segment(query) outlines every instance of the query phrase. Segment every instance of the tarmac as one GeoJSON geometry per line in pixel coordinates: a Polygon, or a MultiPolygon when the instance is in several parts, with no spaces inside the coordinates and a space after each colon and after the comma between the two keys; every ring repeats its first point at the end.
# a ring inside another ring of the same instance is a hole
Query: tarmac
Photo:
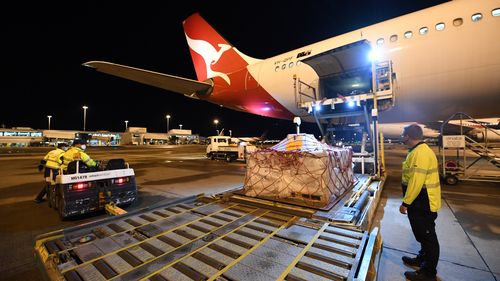
{"type": "MultiPolygon", "coordinates": [[[[439,211],[436,223],[436,230],[440,246],[440,256],[438,266],[438,280],[455,281],[468,280],[487,281],[500,280],[500,183],[467,181],[451,186],[442,184],[442,207],[439,211]]],[[[375,227],[379,228],[383,243],[379,262],[377,266],[377,280],[383,281],[404,280],[404,271],[411,271],[416,270],[403,264],[401,257],[405,255],[415,256],[420,248],[420,244],[415,240],[408,221],[407,216],[399,213],[402,196],[400,184],[401,172],[400,164],[406,152],[402,150],[387,150],[386,154],[388,158],[388,176],[371,229],[375,227]]]]}
{"type": "MultiPolygon", "coordinates": [[[[500,184],[488,182],[461,182],[454,186],[442,185],[442,206],[436,222],[436,227],[441,253],[438,266],[438,280],[454,281],[459,280],[474,280],[481,281],[500,280],[500,184]]],[[[39,157],[44,154],[33,150],[33,155],[20,153],[20,155],[0,155],[0,173],[2,180],[0,184],[0,213],[2,217],[0,224],[0,238],[10,244],[0,245],[4,252],[11,251],[11,255],[4,255],[0,263],[0,280],[41,280],[38,271],[34,266],[31,250],[33,239],[36,235],[57,229],[87,222],[96,219],[90,217],[75,221],[60,222],[55,212],[42,204],[33,205],[32,198],[39,189],[40,176],[35,170],[39,157]]],[[[141,191],[141,200],[137,207],[155,203],[166,198],[181,197],[203,193],[207,194],[222,192],[243,185],[245,174],[245,165],[241,163],[228,163],[203,159],[202,149],[187,146],[173,150],[169,148],[158,148],[129,150],[117,149],[109,156],[109,149],[97,150],[91,153],[99,160],[103,156],[114,157],[121,155],[133,164],[141,191]]],[[[388,174],[371,228],[379,227],[382,243],[382,249],[376,267],[378,281],[405,280],[404,272],[412,269],[401,262],[401,256],[416,254],[420,246],[414,239],[407,217],[398,212],[402,197],[400,185],[401,173],[401,165],[406,153],[406,148],[394,146],[388,147],[385,154],[388,174]]]]}

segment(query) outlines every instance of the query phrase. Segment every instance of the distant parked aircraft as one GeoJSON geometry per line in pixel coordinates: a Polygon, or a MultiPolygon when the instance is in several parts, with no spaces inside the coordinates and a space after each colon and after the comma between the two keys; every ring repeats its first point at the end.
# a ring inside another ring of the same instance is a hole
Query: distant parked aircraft
{"type": "MultiPolygon", "coordinates": [[[[450,120],[448,124],[444,128],[446,134],[460,134],[462,133],[478,141],[483,141],[486,134],[488,142],[500,142],[500,118],[486,118],[473,120],[467,119],[461,120],[450,120]],[[485,127],[489,129],[487,133],[485,131],[485,127]]],[[[392,139],[400,139],[403,128],[407,125],[412,124],[412,122],[404,122],[400,123],[393,123],[379,124],[379,130],[383,133],[385,138],[392,139]]],[[[424,124],[418,124],[423,128],[424,138],[436,138],[439,136],[442,122],[431,122],[424,124]]]]}

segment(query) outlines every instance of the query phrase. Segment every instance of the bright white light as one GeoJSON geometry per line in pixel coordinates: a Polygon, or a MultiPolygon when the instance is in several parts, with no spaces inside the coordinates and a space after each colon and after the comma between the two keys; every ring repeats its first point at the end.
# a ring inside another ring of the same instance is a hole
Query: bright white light
{"type": "Polygon", "coordinates": [[[373,62],[380,60],[381,56],[381,51],[378,49],[372,49],[368,54],[368,59],[373,62]]]}
{"type": "Polygon", "coordinates": [[[315,111],[320,111],[321,109],[321,108],[320,104],[316,104],[315,107],[315,111]]]}
{"type": "Polygon", "coordinates": [[[351,100],[351,101],[348,102],[348,107],[350,107],[350,108],[354,107],[355,103],[355,102],[351,100]]]}
{"type": "Polygon", "coordinates": [[[353,86],[351,87],[355,88],[361,86],[357,83],[351,85],[353,86]]]}
{"type": "Polygon", "coordinates": [[[269,111],[270,109],[270,107],[263,107],[262,110],[265,111],[269,111]]]}

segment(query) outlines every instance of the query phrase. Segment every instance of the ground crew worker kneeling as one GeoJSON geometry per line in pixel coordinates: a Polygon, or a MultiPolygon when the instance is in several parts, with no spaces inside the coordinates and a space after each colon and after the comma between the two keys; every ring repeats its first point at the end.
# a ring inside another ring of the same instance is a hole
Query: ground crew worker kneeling
{"type": "Polygon", "coordinates": [[[62,161],[62,165],[61,166],[65,173],[67,170],[68,166],[70,162],[79,160],[83,162],[86,166],[91,167],[96,167],[97,163],[93,160],[91,159],[89,155],[84,152],[86,148],[86,141],[81,139],[75,139],[73,142],[73,146],[68,150],[61,156],[62,161]]]}
{"type": "Polygon", "coordinates": [[[47,193],[47,191],[50,186],[51,182],[55,181],[56,176],[59,174],[59,170],[62,163],[61,157],[64,152],[68,149],[68,145],[65,143],[59,143],[56,149],[49,151],[45,156],[40,162],[38,166],[39,172],[45,168],[44,176],[46,183],[40,191],[34,200],[37,203],[43,202],[43,198],[47,193]]]}

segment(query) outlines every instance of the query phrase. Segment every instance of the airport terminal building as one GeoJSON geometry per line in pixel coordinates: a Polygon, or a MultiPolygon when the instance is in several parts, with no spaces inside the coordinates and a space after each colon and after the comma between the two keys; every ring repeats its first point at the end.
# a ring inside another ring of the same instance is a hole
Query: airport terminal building
{"type": "Polygon", "coordinates": [[[126,132],[92,131],[58,130],[39,130],[26,127],[16,127],[12,128],[0,128],[0,147],[17,147],[40,146],[52,145],[56,143],[63,142],[71,143],[76,138],[82,138],[87,140],[90,146],[106,146],[129,145],[148,145],[171,144],[184,144],[199,143],[199,136],[192,134],[191,130],[179,130],[177,129],[171,130],[167,133],[153,133],[147,132],[147,128],[139,127],[129,127],[126,132]]]}

